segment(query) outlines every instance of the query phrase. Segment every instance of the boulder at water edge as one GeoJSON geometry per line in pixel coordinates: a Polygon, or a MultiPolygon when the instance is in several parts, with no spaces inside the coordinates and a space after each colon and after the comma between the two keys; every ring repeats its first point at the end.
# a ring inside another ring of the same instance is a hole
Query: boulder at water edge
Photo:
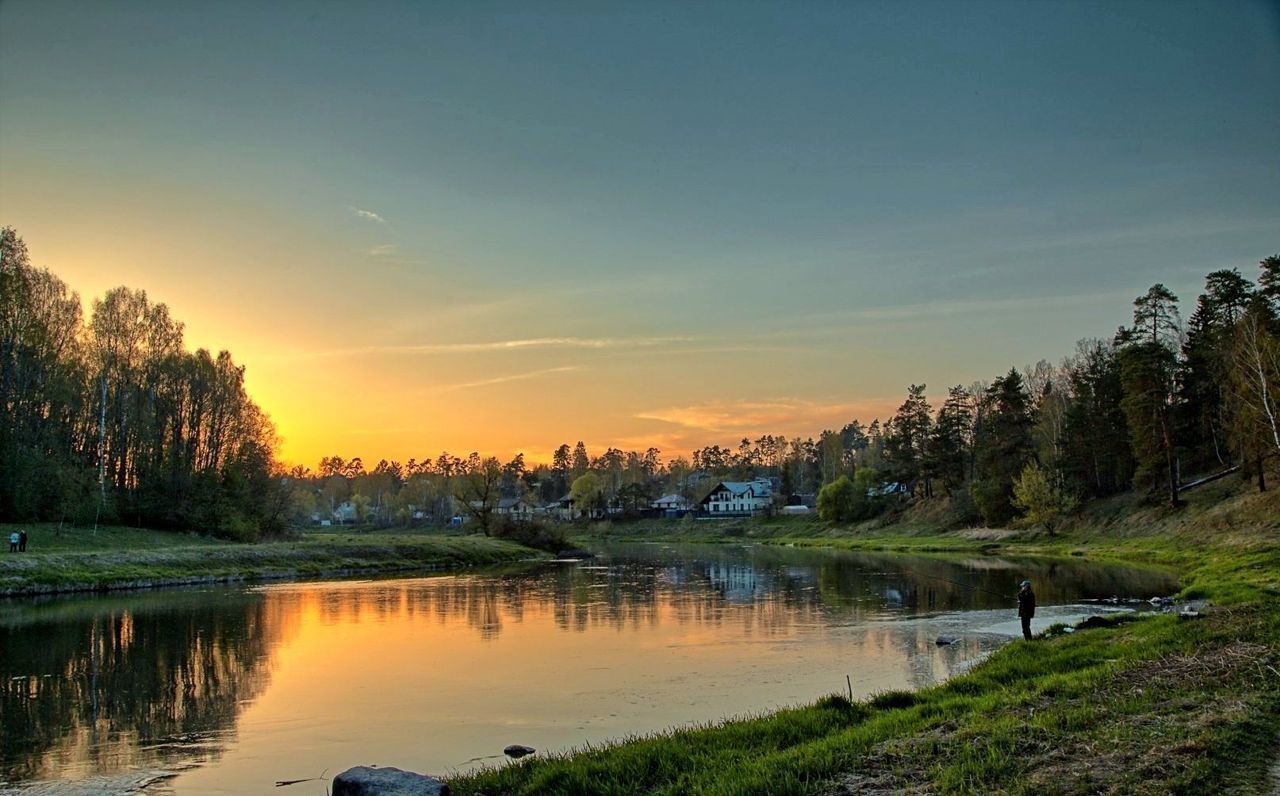
{"type": "Polygon", "coordinates": [[[338,774],[333,780],[331,792],[332,796],[448,796],[450,791],[446,784],[435,778],[391,767],[376,767],[357,766],[338,774]]]}

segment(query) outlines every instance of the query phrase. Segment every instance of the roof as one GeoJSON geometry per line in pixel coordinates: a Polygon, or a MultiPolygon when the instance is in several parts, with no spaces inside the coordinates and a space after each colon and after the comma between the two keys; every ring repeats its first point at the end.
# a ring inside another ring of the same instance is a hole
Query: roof
{"type": "Polygon", "coordinates": [[[664,495],[653,501],[654,504],[667,503],[687,503],[690,501],[682,495],[673,493],[664,495]]]}
{"type": "Polygon", "coordinates": [[[768,480],[758,479],[754,481],[743,482],[735,481],[721,481],[713,488],[703,500],[704,503],[710,501],[715,493],[722,489],[728,490],[735,497],[740,497],[749,491],[754,492],[754,497],[768,497],[772,492],[772,485],[768,480]]]}
{"type": "Polygon", "coordinates": [[[741,482],[722,481],[718,486],[722,486],[735,495],[740,495],[750,490],[754,490],[758,495],[772,491],[771,483],[761,478],[754,481],[741,482]]]}

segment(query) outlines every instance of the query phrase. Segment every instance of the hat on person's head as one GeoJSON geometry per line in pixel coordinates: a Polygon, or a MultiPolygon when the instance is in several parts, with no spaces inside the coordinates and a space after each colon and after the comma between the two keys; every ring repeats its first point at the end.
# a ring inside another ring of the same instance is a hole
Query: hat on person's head
{"type": "Polygon", "coordinates": [[[1020,587],[1023,588],[1030,587],[1031,585],[1031,581],[1029,580],[1024,580],[1020,583],[1020,587]]]}

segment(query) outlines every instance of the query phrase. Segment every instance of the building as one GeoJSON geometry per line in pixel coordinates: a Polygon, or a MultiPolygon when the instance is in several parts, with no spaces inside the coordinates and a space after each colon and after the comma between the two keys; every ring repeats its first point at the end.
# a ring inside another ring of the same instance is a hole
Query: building
{"type": "Polygon", "coordinates": [[[749,516],[766,511],[773,505],[773,491],[771,482],[765,478],[747,482],[737,482],[723,481],[716,484],[701,502],[700,507],[708,516],[749,516]]]}
{"type": "Polygon", "coordinates": [[[663,496],[651,502],[651,508],[668,518],[680,517],[694,509],[692,502],[680,494],[672,493],[663,496]]]}
{"type": "Polygon", "coordinates": [[[536,514],[544,513],[542,509],[527,501],[523,498],[501,498],[494,509],[494,514],[508,516],[517,521],[531,521],[536,514]]]}

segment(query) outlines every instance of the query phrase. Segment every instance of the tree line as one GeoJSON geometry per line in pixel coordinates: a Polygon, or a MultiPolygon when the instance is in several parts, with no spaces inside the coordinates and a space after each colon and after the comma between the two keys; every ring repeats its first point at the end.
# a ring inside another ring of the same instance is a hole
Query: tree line
{"type": "Polygon", "coordinates": [[[903,498],[947,496],[952,522],[1004,524],[1021,514],[1044,526],[1082,500],[1138,489],[1177,504],[1181,488],[1196,476],[1238,468],[1266,487],[1266,460],[1280,451],[1280,256],[1263,259],[1256,284],[1233,269],[1210,273],[1188,322],[1182,323],[1175,294],[1158,283],[1135,301],[1132,321],[1107,339],[1085,339],[1057,366],[1044,361],[979,383],[952,386],[935,410],[923,384],[911,385],[899,410],[887,420],[859,421],[807,438],[765,434],[730,447],[705,446],[687,457],[609,447],[593,457],[583,442],[559,445],[548,463],[526,463],[523,453],[506,462],[476,453],[379,462],[368,470],[360,458],[324,457],[316,467],[277,472],[273,426],[244,390],[244,372],[228,352],[185,351],[182,325],[140,291],[117,287],[95,301],[86,321],[77,295],[55,276],[31,265],[26,247],[11,228],[0,235],[0,520],[121,521],[166,528],[199,529],[245,539],[346,511],[355,522],[386,525],[446,522],[460,512],[472,516],[485,530],[502,501],[546,506],[568,496],[581,512],[641,514],[658,495],[674,493],[695,504],[720,480],[771,479],[781,499],[814,499],[824,517],[845,521],[870,517],[903,498]]]}
{"type": "Polygon", "coordinates": [[[1084,339],[1058,366],[1043,361],[1019,371],[1016,367],[988,382],[952,386],[935,411],[922,384],[912,385],[894,416],[865,425],[858,420],[809,438],[765,434],[730,447],[712,445],[666,460],[656,447],[642,452],[612,448],[592,457],[583,442],[559,445],[550,463],[527,465],[522,454],[507,462],[473,453],[463,459],[447,453],[406,464],[382,460],[368,473],[359,459],[325,458],[316,472],[296,467],[292,505],[296,521],[327,514],[344,501],[357,508],[357,520],[386,524],[443,521],[456,512],[473,515],[486,530],[495,507],[505,498],[543,506],[567,497],[584,513],[640,514],[659,494],[675,493],[695,504],[720,480],[773,479],[780,499],[814,497],[823,517],[845,521],[868,518],[905,499],[947,496],[951,523],[1005,524],[1020,516],[1048,527],[1080,501],[1137,489],[1176,504],[1183,485],[1197,475],[1240,468],[1265,489],[1265,461],[1280,450],[1277,401],[1280,394],[1280,256],[1263,259],[1256,285],[1234,269],[1211,272],[1188,323],[1182,323],[1175,294],[1159,283],[1135,300],[1132,322],[1107,339],[1084,339]]]}
{"type": "MultiPolygon", "coordinates": [[[[1044,361],[1020,372],[1015,368],[987,383],[952,387],[936,413],[929,404],[924,385],[912,385],[902,406],[868,442],[842,447],[847,472],[841,482],[829,482],[819,508],[830,517],[853,520],[874,510],[865,493],[881,478],[901,483],[911,495],[949,495],[954,521],[1005,524],[1019,515],[1051,528],[1056,518],[1083,500],[1136,489],[1177,506],[1182,488],[1197,477],[1240,470],[1266,490],[1266,460],[1280,452],[1280,256],[1263,259],[1256,285],[1235,269],[1210,272],[1188,323],[1182,323],[1176,295],[1160,283],[1135,300],[1131,326],[1121,326],[1112,338],[1080,340],[1076,352],[1056,366],[1044,361]],[[862,468],[876,471],[855,484],[862,468]]],[[[824,443],[837,435],[824,431],[824,443]]]]}
{"type": "Polygon", "coordinates": [[[119,287],[94,300],[87,320],[78,295],[49,271],[32,266],[25,243],[11,227],[0,230],[0,409],[0,521],[119,522],[162,528],[195,529],[248,540],[283,528],[286,505],[274,463],[275,432],[266,414],[246,395],[243,370],[227,351],[185,350],[182,324],[171,317],[167,305],[150,301],[144,291],[119,287]]]}

